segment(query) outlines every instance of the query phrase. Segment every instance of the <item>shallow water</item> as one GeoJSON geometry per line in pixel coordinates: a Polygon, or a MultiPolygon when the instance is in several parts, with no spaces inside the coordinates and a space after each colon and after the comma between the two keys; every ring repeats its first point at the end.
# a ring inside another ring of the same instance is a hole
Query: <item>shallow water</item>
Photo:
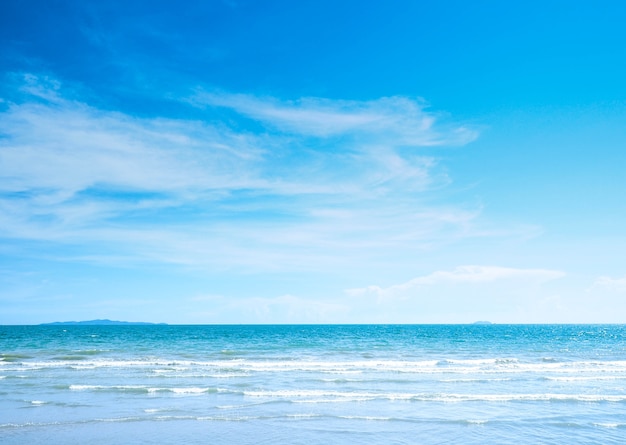
{"type": "Polygon", "coordinates": [[[623,443],[626,436],[626,326],[614,325],[418,325],[282,326],[0,326],[0,444],[146,443],[227,444],[289,443],[300,444],[357,443],[413,444],[554,443],[623,443]]]}

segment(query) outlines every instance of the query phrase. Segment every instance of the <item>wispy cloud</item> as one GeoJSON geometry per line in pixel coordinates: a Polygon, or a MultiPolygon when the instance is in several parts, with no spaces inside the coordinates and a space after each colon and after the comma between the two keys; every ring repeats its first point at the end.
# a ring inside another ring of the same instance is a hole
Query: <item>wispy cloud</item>
{"type": "Polygon", "coordinates": [[[473,141],[478,135],[478,131],[467,126],[447,123],[435,113],[426,111],[424,102],[403,97],[389,97],[368,101],[331,100],[322,98],[306,98],[295,101],[279,101],[273,98],[261,98],[240,94],[234,94],[199,92],[189,101],[195,104],[225,107],[284,131],[305,135],[323,137],[350,135],[366,137],[375,143],[383,141],[387,144],[417,146],[450,145],[461,145],[473,141]]]}
{"type": "Polygon", "coordinates": [[[541,283],[563,277],[566,274],[560,271],[541,269],[523,269],[492,266],[467,265],[458,267],[451,271],[437,271],[427,275],[414,278],[404,283],[393,285],[385,288],[375,285],[371,285],[364,288],[349,289],[345,292],[353,296],[372,294],[382,297],[390,297],[402,295],[413,292],[418,292],[423,289],[435,286],[454,284],[482,284],[500,281],[507,281],[522,280],[527,283],[541,283]]]}
{"type": "Polygon", "coordinates": [[[71,255],[74,259],[105,261],[109,258],[187,264],[245,265],[250,267],[323,265],[341,258],[363,258],[363,253],[391,247],[420,248],[445,237],[475,236],[481,231],[471,228],[481,209],[461,206],[426,204],[423,194],[450,181],[437,168],[437,159],[414,150],[407,154],[401,147],[468,143],[477,133],[458,125],[439,124],[437,115],[425,111],[420,102],[398,97],[363,102],[311,99],[289,102],[238,95],[200,93],[194,100],[207,106],[222,106],[274,128],[271,132],[242,131],[226,121],[136,117],[91,106],[74,93],[66,91],[57,79],[26,75],[13,87],[22,92],[5,101],[0,116],[0,237],[67,243],[83,246],[71,255]],[[329,150],[327,138],[334,138],[329,150]]]}
{"type": "Polygon", "coordinates": [[[410,323],[467,323],[479,320],[487,320],[503,323],[532,322],[544,322],[555,319],[562,320],[558,315],[562,313],[565,299],[561,297],[559,290],[566,273],[557,270],[534,268],[515,268],[498,266],[469,265],[447,270],[441,270],[419,276],[405,282],[387,286],[373,285],[345,290],[344,297],[356,315],[367,320],[392,320],[410,323]]]}
{"type": "Polygon", "coordinates": [[[600,289],[617,292],[626,292],[626,277],[617,278],[613,278],[606,276],[601,276],[593,283],[592,289],[600,289]]]}
{"type": "Polygon", "coordinates": [[[251,298],[240,301],[234,301],[232,307],[239,314],[250,317],[250,319],[266,323],[317,323],[336,318],[337,316],[348,312],[350,308],[341,304],[326,301],[310,300],[291,295],[284,295],[272,298],[251,298]]]}
{"type": "Polygon", "coordinates": [[[3,136],[0,154],[3,166],[1,189],[6,192],[42,191],[44,196],[51,196],[49,192],[57,193],[60,199],[66,199],[73,194],[96,187],[122,190],[182,193],[197,190],[232,189],[264,186],[248,174],[253,163],[263,155],[253,137],[217,129],[201,122],[164,119],[138,119],[119,113],[99,110],[82,103],[62,98],[54,91],[44,88],[45,84],[32,84],[32,78],[26,91],[41,100],[10,104],[1,117],[0,130],[3,136]]]}

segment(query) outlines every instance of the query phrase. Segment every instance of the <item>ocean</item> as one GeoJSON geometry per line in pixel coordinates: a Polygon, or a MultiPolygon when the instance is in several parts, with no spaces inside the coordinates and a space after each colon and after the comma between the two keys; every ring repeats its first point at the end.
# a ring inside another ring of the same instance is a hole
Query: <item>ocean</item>
{"type": "Polygon", "coordinates": [[[262,325],[160,326],[0,326],[0,444],[13,444],[344,444],[626,444],[626,325],[262,325]]]}

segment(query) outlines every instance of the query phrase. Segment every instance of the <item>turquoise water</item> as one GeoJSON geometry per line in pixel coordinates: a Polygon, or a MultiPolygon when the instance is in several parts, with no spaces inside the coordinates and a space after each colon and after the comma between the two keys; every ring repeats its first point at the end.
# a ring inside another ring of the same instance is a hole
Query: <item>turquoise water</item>
{"type": "Polygon", "coordinates": [[[156,443],[161,444],[318,444],[341,443],[418,444],[558,444],[626,443],[626,325],[348,325],[344,326],[0,326],[0,444],[156,443]]]}

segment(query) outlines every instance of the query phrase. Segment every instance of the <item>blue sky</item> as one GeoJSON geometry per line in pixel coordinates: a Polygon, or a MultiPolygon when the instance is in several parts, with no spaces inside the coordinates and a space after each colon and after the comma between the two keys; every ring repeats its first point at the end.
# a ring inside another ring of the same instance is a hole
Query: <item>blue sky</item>
{"type": "Polygon", "coordinates": [[[466,323],[484,319],[503,323],[624,322],[626,315],[626,78],[626,7],[623,2],[544,1],[540,2],[462,1],[421,2],[291,1],[4,1],[0,8],[0,324],[20,324],[101,318],[177,323],[466,323]]]}

